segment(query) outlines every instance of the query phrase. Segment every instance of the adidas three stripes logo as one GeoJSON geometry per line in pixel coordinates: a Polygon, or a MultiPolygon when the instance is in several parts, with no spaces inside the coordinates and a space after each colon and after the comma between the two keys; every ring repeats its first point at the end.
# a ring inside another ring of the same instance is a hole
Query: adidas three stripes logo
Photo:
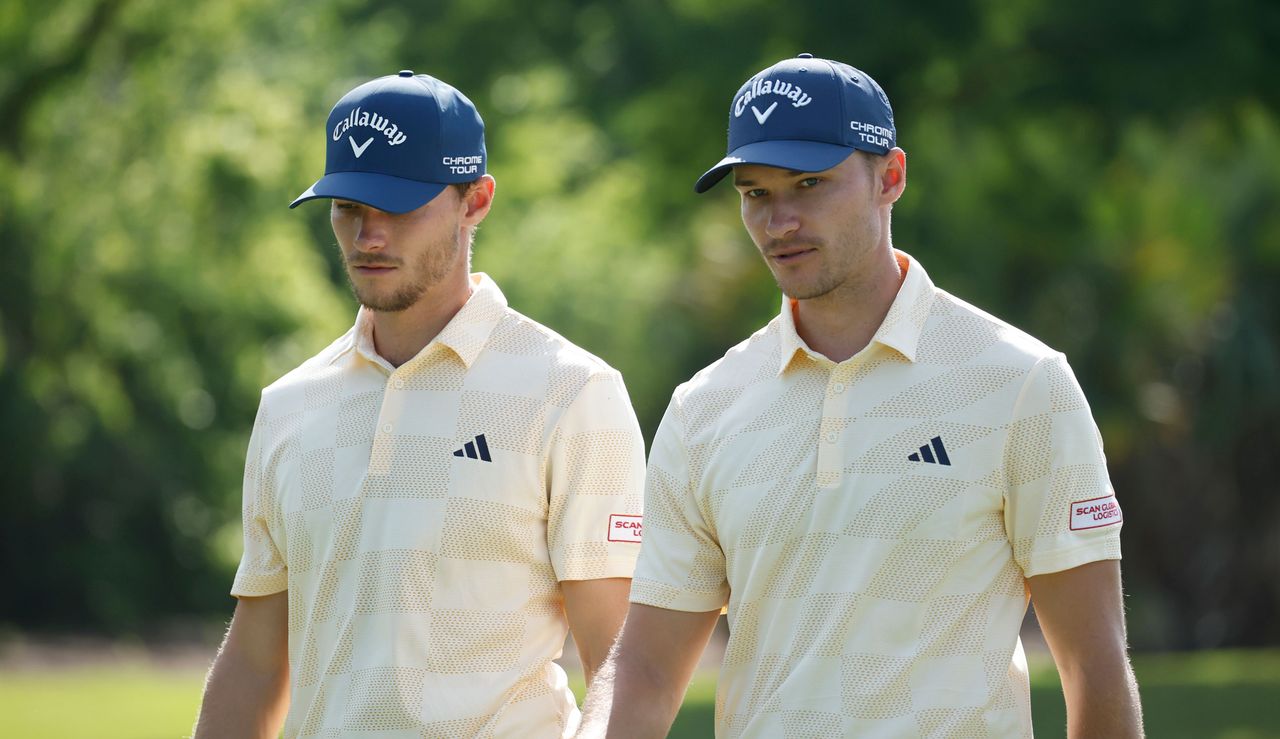
{"type": "Polygon", "coordinates": [[[931,439],[929,444],[924,445],[920,447],[918,452],[913,453],[908,456],[908,461],[921,462],[951,466],[951,462],[941,439],[938,435],[931,439]]]}
{"type": "Polygon", "coordinates": [[[492,462],[492,458],[484,434],[480,434],[475,437],[474,441],[470,441],[464,444],[462,448],[453,452],[453,456],[480,460],[486,462],[492,462]]]}

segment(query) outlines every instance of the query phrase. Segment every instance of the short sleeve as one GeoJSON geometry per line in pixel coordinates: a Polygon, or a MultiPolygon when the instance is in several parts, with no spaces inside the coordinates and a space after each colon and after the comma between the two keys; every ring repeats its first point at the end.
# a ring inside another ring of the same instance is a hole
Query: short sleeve
{"type": "Polygon", "coordinates": [[[244,551],[235,577],[231,594],[237,597],[270,595],[287,589],[287,570],[284,559],[276,544],[270,525],[272,507],[275,503],[274,477],[264,466],[264,447],[269,426],[269,416],[264,403],[260,404],[247,451],[243,485],[242,516],[244,551]]]}
{"type": "Polygon", "coordinates": [[[696,498],[696,484],[691,478],[691,469],[679,407],[674,399],[665,414],[655,437],[648,464],[645,495],[646,517],[645,539],[630,596],[632,602],[680,611],[699,612],[719,609],[727,603],[729,592],[724,554],[712,529],[707,523],[696,498]]]}
{"type": "Polygon", "coordinates": [[[612,370],[592,375],[562,415],[550,439],[547,468],[549,497],[547,542],[557,581],[631,577],[640,546],[643,502],[644,440],[620,374],[612,370]]]}
{"type": "Polygon", "coordinates": [[[1016,562],[1027,577],[1065,570],[1094,561],[1120,558],[1121,510],[1108,476],[1102,442],[1084,395],[1063,354],[1043,358],[1030,372],[1012,414],[1004,461],[1006,477],[1005,524],[1016,562]]]}

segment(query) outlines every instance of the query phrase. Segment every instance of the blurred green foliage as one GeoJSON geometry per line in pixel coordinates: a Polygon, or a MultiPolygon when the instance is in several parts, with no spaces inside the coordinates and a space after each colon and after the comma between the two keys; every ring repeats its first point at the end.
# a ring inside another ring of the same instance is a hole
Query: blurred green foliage
{"type": "Polygon", "coordinates": [[[224,615],[238,546],[239,474],[259,389],[327,344],[354,316],[323,207],[283,207],[323,171],[323,122],[331,103],[356,83],[403,68],[434,74],[464,89],[485,115],[498,202],[477,238],[476,267],[495,276],[514,305],[622,369],[646,432],[652,432],[674,386],[768,320],[778,307],[776,289],[742,229],[730,187],[696,198],[691,182],[723,152],[727,102],[742,80],[767,64],[803,50],[848,61],[875,75],[893,99],[911,182],[895,213],[895,244],[919,257],[940,285],[1066,351],[1093,403],[1128,519],[1124,532],[1132,641],[1142,648],[1280,644],[1280,502],[1270,467],[1280,437],[1280,162],[1279,5],[1261,0],[1216,3],[1013,0],[876,6],[695,0],[536,3],[316,0],[51,0],[0,2],[0,255],[0,547],[9,579],[0,600],[0,623],[13,628],[148,633],[182,619],[224,615]]]}

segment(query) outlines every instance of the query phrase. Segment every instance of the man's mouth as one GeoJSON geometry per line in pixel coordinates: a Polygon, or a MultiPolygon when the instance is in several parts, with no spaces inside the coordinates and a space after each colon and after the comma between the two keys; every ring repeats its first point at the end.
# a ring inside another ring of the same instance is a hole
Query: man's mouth
{"type": "Polygon", "coordinates": [[[365,275],[376,275],[388,273],[396,268],[396,265],[387,263],[379,262],[370,263],[368,262],[350,263],[350,268],[358,274],[365,275]]]}
{"type": "Polygon", "coordinates": [[[768,255],[769,259],[782,264],[797,261],[807,255],[817,251],[815,246],[807,244],[793,244],[769,250],[768,255]]]}

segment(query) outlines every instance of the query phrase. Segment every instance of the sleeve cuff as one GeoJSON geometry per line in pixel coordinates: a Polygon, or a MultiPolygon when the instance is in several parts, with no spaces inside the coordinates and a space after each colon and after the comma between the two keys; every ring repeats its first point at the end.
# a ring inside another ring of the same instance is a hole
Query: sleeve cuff
{"type": "Polygon", "coordinates": [[[704,612],[722,609],[727,603],[728,590],[727,586],[720,592],[691,592],[652,580],[637,578],[632,583],[630,602],[684,612],[704,612]]]}
{"type": "Polygon", "coordinates": [[[1118,538],[1110,539],[1101,546],[1096,542],[1070,549],[1045,553],[1035,557],[1031,566],[1024,573],[1025,578],[1062,571],[1097,561],[1121,559],[1120,543],[1118,538]]]}
{"type": "Polygon", "coordinates": [[[288,586],[286,571],[263,575],[237,573],[230,594],[236,597],[257,597],[275,594],[287,590],[288,586]]]}
{"type": "Polygon", "coordinates": [[[638,554],[639,546],[635,546],[636,553],[632,555],[613,555],[603,559],[595,560],[578,560],[567,562],[562,572],[558,573],[558,581],[567,581],[618,578],[632,578],[635,568],[638,554]]]}

